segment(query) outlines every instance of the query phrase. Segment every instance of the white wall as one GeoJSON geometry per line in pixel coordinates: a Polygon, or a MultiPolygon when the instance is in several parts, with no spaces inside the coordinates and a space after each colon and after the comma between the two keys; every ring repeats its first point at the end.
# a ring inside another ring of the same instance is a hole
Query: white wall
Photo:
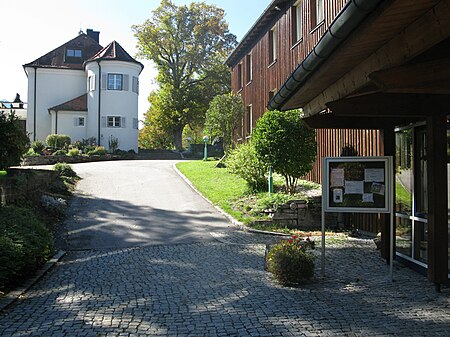
{"type": "Polygon", "coordinates": [[[54,133],[63,134],[70,136],[72,143],[76,141],[80,140],[87,138],[87,112],[73,111],[59,111],[56,113],[55,111],[51,111],[52,126],[51,133],[54,134],[54,133]],[[79,117],[85,117],[85,126],[80,126],[74,124],[74,119],[79,117]],[[57,127],[55,126],[57,122],[57,127]]]}
{"type": "MultiPolygon", "coordinates": [[[[105,118],[108,116],[119,116],[125,118],[125,127],[118,128],[104,127],[101,118],[100,139],[100,144],[108,149],[108,141],[111,136],[119,139],[119,148],[126,151],[131,149],[137,152],[138,148],[138,130],[133,127],[133,119],[138,119],[138,95],[132,91],[132,77],[138,77],[141,69],[140,65],[133,63],[117,61],[101,61],[100,65],[102,74],[114,73],[128,75],[128,90],[111,90],[101,89],[101,117],[105,118]]],[[[86,67],[88,76],[95,73],[96,77],[96,84],[95,91],[88,94],[88,108],[89,112],[88,121],[88,134],[94,132],[93,136],[97,137],[98,131],[97,127],[98,123],[98,92],[99,80],[98,76],[99,72],[97,63],[91,62],[86,67]]]]}
{"type": "MultiPolygon", "coordinates": [[[[51,69],[37,68],[37,74],[36,93],[37,97],[36,104],[36,139],[45,141],[47,135],[51,134],[51,118],[48,109],[52,107],[68,101],[81,95],[86,93],[86,73],[82,70],[51,69]]],[[[28,67],[26,69],[28,76],[28,103],[27,130],[30,134],[31,141],[34,139],[33,130],[34,132],[34,107],[35,103],[34,96],[34,89],[35,69],[28,67]]]]}

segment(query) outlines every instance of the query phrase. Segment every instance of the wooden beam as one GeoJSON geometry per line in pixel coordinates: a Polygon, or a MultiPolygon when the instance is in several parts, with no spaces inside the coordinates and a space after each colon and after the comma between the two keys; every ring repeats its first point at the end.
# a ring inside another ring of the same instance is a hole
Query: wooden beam
{"type": "Polygon", "coordinates": [[[393,128],[400,125],[406,125],[412,122],[421,120],[421,118],[401,117],[392,116],[380,118],[378,117],[366,117],[364,116],[360,118],[354,117],[338,116],[331,113],[328,114],[316,115],[302,119],[308,127],[315,129],[378,129],[393,128]]]}
{"type": "Polygon", "coordinates": [[[450,95],[431,95],[409,94],[376,93],[374,94],[343,99],[326,103],[326,105],[335,115],[351,117],[376,117],[378,118],[393,117],[412,118],[410,120],[425,119],[430,112],[430,105],[435,111],[446,110],[450,101],[450,95]]]}
{"type": "Polygon", "coordinates": [[[370,74],[369,77],[383,92],[396,93],[440,94],[450,94],[450,58],[446,57],[441,59],[409,65],[397,67],[385,70],[377,71],[370,74]]]}
{"type": "Polygon", "coordinates": [[[427,166],[428,212],[428,276],[431,281],[438,285],[447,283],[448,276],[448,198],[447,163],[445,159],[447,156],[447,119],[445,113],[436,113],[428,117],[427,122],[427,166]]]}
{"type": "MultiPolygon", "coordinates": [[[[391,242],[390,239],[390,214],[381,214],[381,255],[387,262],[389,265],[390,249],[391,242]]],[[[384,156],[393,156],[394,160],[393,166],[395,171],[395,156],[396,152],[395,135],[394,128],[387,128],[382,131],[382,135],[384,148],[384,156]]],[[[393,233],[394,243],[396,240],[396,236],[395,221],[394,219],[393,233]]],[[[395,210],[395,200],[393,200],[393,204],[392,206],[395,210]]],[[[396,193],[395,190],[395,183],[394,186],[394,197],[396,193]]],[[[394,247],[394,257],[395,255],[395,245],[394,247]]]]}

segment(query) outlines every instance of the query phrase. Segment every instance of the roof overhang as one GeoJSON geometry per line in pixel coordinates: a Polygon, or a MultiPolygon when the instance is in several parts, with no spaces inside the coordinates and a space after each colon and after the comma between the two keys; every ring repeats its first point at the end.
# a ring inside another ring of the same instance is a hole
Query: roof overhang
{"type": "MultiPolygon", "coordinates": [[[[395,38],[401,39],[405,28],[422,17],[441,2],[444,12],[449,10],[448,1],[430,0],[417,0],[413,1],[401,0],[353,0],[348,3],[337,17],[314,49],[290,76],[269,103],[268,109],[288,110],[303,107],[307,116],[314,115],[327,108],[326,103],[333,100],[326,97],[324,91],[341,80],[370,57],[374,55],[380,48],[385,46],[395,38]],[[314,98],[318,101],[314,106],[307,106],[314,98]]],[[[373,73],[372,78],[376,81],[376,75],[372,68],[367,74],[361,69],[358,80],[358,88],[369,85],[371,81],[369,75],[373,73]]],[[[390,54],[386,53],[387,60],[378,61],[386,67],[398,65],[409,60],[399,54],[399,59],[394,61],[388,59],[390,54]]],[[[356,89],[342,88],[334,100],[342,98],[352,93],[356,89]]],[[[425,36],[415,36],[416,42],[423,44],[423,49],[427,48],[425,41],[419,40],[425,36]]],[[[409,57],[417,56],[412,51],[409,57]]],[[[374,70],[383,70],[382,65],[374,70]]],[[[405,46],[409,43],[406,39],[405,46]]],[[[391,53],[396,53],[394,48],[391,53]]],[[[425,24],[423,31],[427,28],[425,24]]],[[[383,77],[380,72],[379,77],[383,77]]],[[[444,24],[448,25],[448,21],[444,24]]]]}

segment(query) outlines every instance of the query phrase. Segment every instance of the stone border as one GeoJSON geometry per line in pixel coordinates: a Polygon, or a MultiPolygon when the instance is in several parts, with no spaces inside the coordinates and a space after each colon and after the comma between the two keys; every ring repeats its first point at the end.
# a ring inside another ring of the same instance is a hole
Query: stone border
{"type": "Polygon", "coordinates": [[[58,251],[51,259],[47,261],[43,267],[30,279],[23,284],[23,285],[16,289],[6,294],[4,297],[0,298],[0,313],[16,301],[35,284],[59,261],[63,258],[66,253],[65,251],[58,251]]]}
{"type": "Polygon", "coordinates": [[[173,164],[173,168],[178,175],[198,194],[206,201],[210,204],[225,217],[227,218],[227,220],[239,229],[243,231],[254,233],[269,235],[273,235],[287,237],[291,237],[291,235],[282,233],[253,229],[248,227],[244,224],[236,219],[219,207],[215,205],[198,190],[190,181],[187,177],[178,170],[176,164],[173,164]]]}

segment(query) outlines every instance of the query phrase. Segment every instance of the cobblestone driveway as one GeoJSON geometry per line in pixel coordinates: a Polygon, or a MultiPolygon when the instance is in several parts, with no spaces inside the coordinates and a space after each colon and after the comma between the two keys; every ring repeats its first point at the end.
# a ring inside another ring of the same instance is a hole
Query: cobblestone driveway
{"type": "Polygon", "coordinates": [[[446,287],[441,294],[435,293],[434,288],[425,278],[406,268],[396,265],[394,274],[396,282],[392,283],[386,279],[387,269],[371,241],[357,240],[350,241],[336,240],[330,244],[327,256],[328,273],[326,278],[317,280],[301,288],[283,288],[277,285],[264,270],[264,243],[272,243],[279,238],[235,231],[214,234],[220,242],[199,243],[109,250],[72,251],[18,302],[0,316],[0,336],[9,336],[380,336],[387,335],[410,336],[450,336],[450,290],[446,287]]]}

